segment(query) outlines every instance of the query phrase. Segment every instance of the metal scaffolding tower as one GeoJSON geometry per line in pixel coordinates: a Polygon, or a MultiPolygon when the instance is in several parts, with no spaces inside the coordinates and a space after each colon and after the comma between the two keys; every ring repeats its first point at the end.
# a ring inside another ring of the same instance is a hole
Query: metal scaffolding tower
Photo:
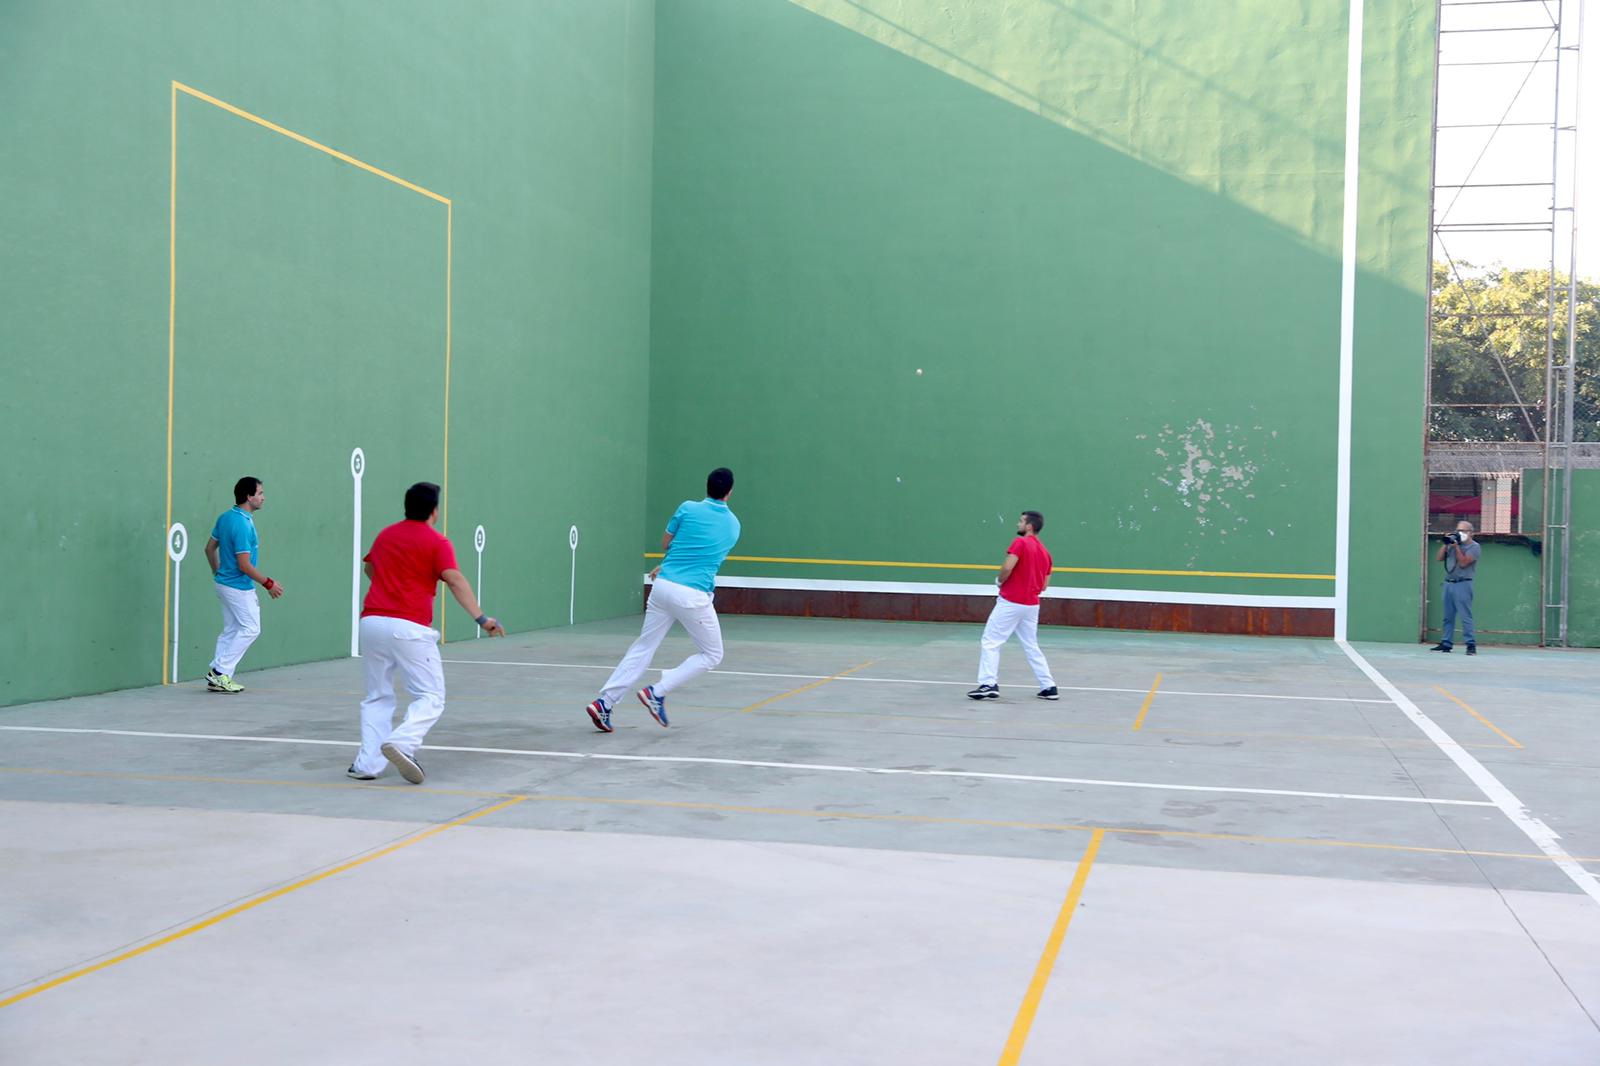
{"type": "MultiPolygon", "coordinates": [[[[1467,471],[1483,480],[1485,500],[1495,497],[1489,480],[1516,476],[1519,502],[1521,469],[1506,470],[1506,457],[1517,452],[1525,463],[1535,446],[1543,472],[1539,531],[1516,530],[1539,540],[1541,564],[1540,644],[1567,643],[1570,552],[1571,472],[1575,464],[1592,465],[1592,455],[1574,448],[1573,425],[1576,347],[1577,109],[1582,0],[1439,0],[1434,136],[1433,233],[1434,262],[1446,265],[1449,280],[1463,287],[1473,271],[1500,266],[1547,268],[1544,308],[1536,312],[1452,308],[1448,317],[1476,322],[1483,355],[1494,365],[1494,392],[1466,403],[1434,402],[1434,326],[1444,316],[1430,295],[1428,426],[1425,448],[1428,480],[1467,471]],[[1543,318],[1545,359],[1543,396],[1523,395],[1494,334],[1501,323],[1528,317],[1543,318]],[[1441,408],[1469,408],[1497,416],[1498,430],[1479,439],[1453,439],[1436,432],[1441,408]],[[1557,281],[1565,270],[1565,293],[1557,281]]],[[[1429,581],[1424,575],[1423,629],[1429,581]]]]}

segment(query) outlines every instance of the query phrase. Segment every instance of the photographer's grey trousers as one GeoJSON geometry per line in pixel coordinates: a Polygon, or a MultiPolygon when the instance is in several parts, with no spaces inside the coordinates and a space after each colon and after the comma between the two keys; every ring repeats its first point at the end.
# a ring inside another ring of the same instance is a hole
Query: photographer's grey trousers
{"type": "Polygon", "coordinates": [[[1440,643],[1446,647],[1453,646],[1456,617],[1460,615],[1464,641],[1469,645],[1475,645],[1475,632],[1472,609],[1473,597],[1473,579],[1457,581],[1445,581],[1443,587],[1443,636],[1440,643]]]}

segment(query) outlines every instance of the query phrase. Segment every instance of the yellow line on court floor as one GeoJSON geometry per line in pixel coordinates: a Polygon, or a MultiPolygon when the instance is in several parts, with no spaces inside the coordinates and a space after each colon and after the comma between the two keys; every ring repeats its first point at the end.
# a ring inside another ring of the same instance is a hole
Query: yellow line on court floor
{"type": "Polygon", "coordinates": [[[1464,701],[1439,685],[1434,685],[1437,690],[1461,707],[1487,727],[1514,747],[1520,749],[1524,746],[1502,730],[1480,713],[1464,701]]]}
{"type": "MultiPolygon", "coordinates": [[[[192,775],[159,775],[101,771],[71,771],[48,768],[0,767],[0,772],[57,776],[86,776],[128,781],[193,782],[322,789],[349,789],[398,796],[456,795],[477,798],[501,798],[579,805],[632,806],[646,808],[787,817],[824,821],[832,820],[1081,833],[1100,831],[1116,836],[1148,836],[1252,844],[1325,847],[1426,854],[1550,861],[1544,853],[1524,853],[1319,838],[1300,838],[1141,827],[1125,827],[926,815],[888,814],[839,810],[769,807],[708,802],[552,794],[534,794],[403,787],[334,782],[223,778],[192,775]]],[[[1584,864],[1600,864],[1600,856],[1577,858],[1584,864]]]]}
{"type": "MultiPolygon", "coordinates": [[[[1550,857],[1542,853],[1520,853],[1318,838],[1300,838],[1137,827],[1097,826],[1086,824],[1039,822],[926,815],[906,815],[837,810],[814,810],[723,804],[707,802],[544,794],[529,794],[527,800],[578,804],[609,805],[807,818],[817,820],[837,820],[986,828],[1022,829],[1055,832],[1102,832],[1118,836],[1152,836],[1240,843],[1343,848],[1429,854],[1550,861],[1550,857]]],[[[1582,863],[1600,863],[1600,857],[1578,858],[1582,863]]]]}
{"type": "Polygon", "coordinates": [[[475,798],[523,798],[518,793],[435,788],[396,787],[390,784],[360,783],[352,780],[333,782],[274,779],[235,778],[218,776],[134,773],[115,771],[66,770],[50,768],[0,767],[2,773],[176,783],[209,783],[354,791],[379,791],[421,797],[441,795],[475,798]]]}
{"type": "Polygon", "coordinates": [[[80,978],[108,968],[204,930],[265,903],[395,852],[450,829],[500,811],[523,801],[523,797],[514,797],[445,823],[431,827],[395,843],[339,865],[262,894],[207,918],[184,927],[172,933],[94,964],[70,972],[0,1000],[0,1008],[4,1008],[80,978]]]}
{"type": "Polygon", "coordinates": [[[1078,865],[1065,899],[1024,997],[999,1060],[999,1066],[1014,1066],[1019,1061],[1041,999],[1082,894],[1104,835],[1104,830],[1094,830],[1085,852],[1078,865]]]}
{"type": "MultiPolygon", "coordinates": [[[[840,720],[867,719],[942,722],[965,725],[1005,726],[1010,729],[1049,731],[1122,733],[1125,728],[1119,724],[1084,722],[1044,722],[1028,719],[995,720],[954,715],[925,715],[849,710],[782,709],[765,711],[765,715],[781,717],[822,717],[840,720]]],[[[1143,729],[1149,735],[1252,739],[1315,742],[1344,742],[1433,748],[1433,742],[1426,738],[1387,738],[1373,734],[1351,735],[1304,734],[1225,730],[1143,729]]],[[[252,685],[250,691],[258,693],[362,697],[363,691],[312,687],[252,685]]],[[[729,707],[689,705],[681,702],[674,705],[674,714],[698,713],[725,715],[729,707]]],[[[563,699],[528,699],[521,706],[532,708],[568,708],[572,701],[563,699]]],[[[505,696],[461,695],[452,691],[450,701],[505,703],[505,696]]],[[[1506,750],[1514,745],[1495,743],[1461,743],[1463,748],[1481,750],[1506,750]]]]}
{"type": "MultiPolygon", "coordinates": [[[[1079,722],[1000,721],[949,715],[921,715],[860,711],[836,711],[783,709],[766,711],[763,716],[786,717],[829,717],[840,720],[869,719],[939,722],[967,725],[1013,727],[1025,730],[1107,733],[1121,734],[1126,728],[1118,724],[1079,722]]],[[[1370,745],[1434,747],[1428,738],[1386,738],[1374,734],[1354,735],[1299,734],[1253,731],[1145,729],[1147,735],[1233,739],[1253,739],[1301,742],[1346,742],[1370,745]]],[[[1496,743],[1462,743],[1462,748],[1482,750],[1508,750],[1512,745],[1496,743]]],[[[677,707],[678,712],[725,713],[719,708],[677,707]]]]}
{"type": "Polygon", "coordinates": [[[1146,695],[1132,727],[1136,731],[1142,730],[1145,719],[1151,706],[1162,681],[1162,674],[1158,673],[1150,689],[1146,695]]]}
{"type": "Polygon", "coordinates": [[[762,700],[743,708],[741,713],[748,713],[804,692],[815,689],[829,682],[848,675],[874,664],[878,660],[870,660],[848,669],[783,693],[762,700]]]}

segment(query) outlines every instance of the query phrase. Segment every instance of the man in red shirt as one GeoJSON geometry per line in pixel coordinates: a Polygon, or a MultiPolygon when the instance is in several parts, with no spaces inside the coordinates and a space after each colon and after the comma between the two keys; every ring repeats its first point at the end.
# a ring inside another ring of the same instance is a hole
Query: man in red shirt
{"type": "Polygon", "coordinates": [[[1037,642],[1040,595],[1047,586],[1052,567],[1051,555],[1037,536],[1043,525],[1043,515],[1036,511],[1024,511],[1019,518],[1016,537],[1009,547],[998,578],[999,594],[981,639],[978,686],[967,694],[972,700],[999,698],[998,678],[999,650],[1013,633],[1017,635],[1039,685],[1038,698],[1055,701],[1059,694],[1046,660],[1037,642]]]}
{"type": "Polygon", "coordinates": [[[415,757],[424,737],[444,709],[445,687],[438,645],[440,633],[431,627],[437,583],[444,580],[462,607],[493,637],[506,634],[498,621],[483,614],[473,592],[457,565],[452,543],[435,529],[441,488],[426,482],[412,485],[404,496],[405,520],[384,528],[364,558],[364,570],[370,581],[360,620],[360,644],[365,665],[365,697],[361,705],[361,750],[346,775],[357,780],[374,780],[391,763],[408,783],[421,784],[425,775],[415,757]],[[393,725],[396,677],[413,698],[399,727],[393,725]]]}

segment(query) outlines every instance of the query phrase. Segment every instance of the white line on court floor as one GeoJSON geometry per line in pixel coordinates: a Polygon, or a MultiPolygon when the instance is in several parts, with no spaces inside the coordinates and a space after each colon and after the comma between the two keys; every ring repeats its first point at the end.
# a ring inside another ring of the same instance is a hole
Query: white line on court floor
{"type": "MultiPolygon", "coordinates": [[[[1155,790],[1258,795],[1459,806],[1496,806],[1487,800],[1439,799],[1421,796],[1399,796],[1095,779],[976,771],[873,767],[688,756],[642,755],[444,745],[426,745],[425,750],[566,759],[671,764],[719,765],[828,772],[994,780],[1155,790]]],[[[219,741],[314,745],[354,748],[356,743],[328,739],[198,734],[107,729],[7,725],[0,727],[2,731],[219,741]]]]}
{"type": "MultiPolygon", "coordinates": [[[[714,670],[713,675],[803,680],[831,680],[841,682],[952,686],[970,687],[971,681],[888,678],[853,675],[844,676],[714,670]]],[[[1336,696],[1318,696],[1177,690],[1162,688],[1161,697],[1184,696],[1354,703],[1389,705],[1390,700],[1336,696]]],[[[611,671],[613,666],[560,663],[487,660],[441,660],[447,664],[470,665],[485,665],[611,671]]],[[[1146,694],[1148,688],[1132,688],[1058,685],[1060,689],[1068,691],[1146,694]]],[[[1036,686],[1021,684],[1003,684],[999,687],[1031,690],[1036,686]]]]}
{"type": "Polygon", "coordinates": [[[1338,644],[1357,667],[1386,694],[1395,705],[1458,766],[1499,809],[1584,892],[1600,903],[1600,882],[1559,844],[1560,836],[1529,812],[1528,808],[1489,770],[1422,711],[1346,641],[1339,639],[1338,644]]]}

